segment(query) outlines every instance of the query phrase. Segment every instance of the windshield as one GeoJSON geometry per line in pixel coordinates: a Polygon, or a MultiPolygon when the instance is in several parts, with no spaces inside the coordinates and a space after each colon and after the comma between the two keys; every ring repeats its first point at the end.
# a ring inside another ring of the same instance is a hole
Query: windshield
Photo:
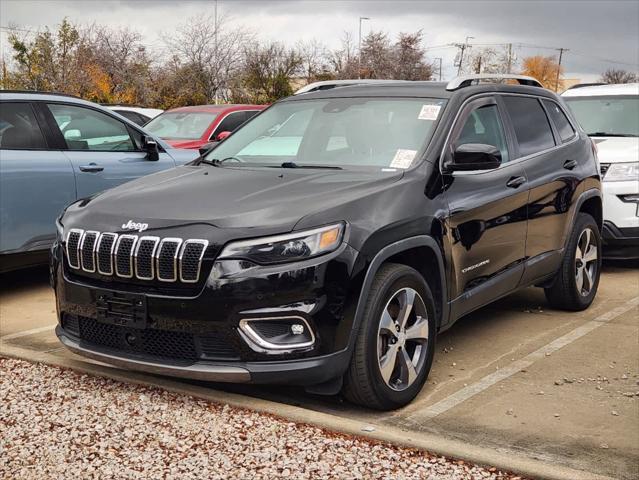
{"type": "Polygon", "coordinates": [[[587,134],[591,136],[639,136],[639,96],[607,96],[605,97],[564,97],[579,122],[587,134]]]}
{"type": "Polygon", "coordinates": [[[326,166],[337,167],[350,166],[404,168],[410,167],[418,152],[430,139],[432,128],[446,101],[441,99],[389,98],[336,98],[328,99],[286,101],[273,106],[242,127],[206,156],[208,161],[229,159],[234,161],[233,166],[244,163],[253,165],[278,166],[293,165],[299,167],[326,166]]]}
{"type": "Polygon", "coordinates": [[[216,118],[218,114],[209,112],[165,112],[153,119],[145,125],[144,129],[162,138],[168,139],[189,140],[193,140],[200,139],[207,129],[216,118]]]}

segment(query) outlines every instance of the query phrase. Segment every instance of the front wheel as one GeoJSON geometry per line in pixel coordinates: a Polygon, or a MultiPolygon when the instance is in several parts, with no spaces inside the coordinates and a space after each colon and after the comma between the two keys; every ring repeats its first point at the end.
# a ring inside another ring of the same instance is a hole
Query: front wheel
{"type": "Polygon", "coordinates": [[[579,213],[567,245],[561,265],[551,286],[545,289],[546,296],[550,304],[556,308],[573,311],[579,311],[588,308],[594,299],[599,283],[601,268],[601,239],[599,229],[593,217],[585,213],[579,213]]]}
{"type": "Polygon", "coordinates": [[[351,363],[345,377],[344,395],[351,401],[367,407],[385,410],[397,408],[407,404],[419,393],[431,368],[435,346],[436,324],[434,300],[427,284],[417,271],[405,265],[385,264],[376,274],[365,306],[364,317],[359,330],[351,363]]]}

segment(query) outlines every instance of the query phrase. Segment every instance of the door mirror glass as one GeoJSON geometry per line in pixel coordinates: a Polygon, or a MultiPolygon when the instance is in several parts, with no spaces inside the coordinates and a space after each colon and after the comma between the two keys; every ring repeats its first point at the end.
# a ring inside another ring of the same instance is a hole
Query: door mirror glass
{"type": "Polygon", "coordinates": [[[143,148],[147,153],[147,159],[151,161],[159,161],[159,151],[157,143],[154,138],[147,136],[143,136],[143,148]]]}
{"type": "Polygon", "coordinates": [[[453,154],[453,162],[449,165],[451,170],[456,171],[487,170],[498,168],[501,164],[502,159],[500,150],[496,147],[492,145],[484,144],[471,143],[459,145],[455,150],[453,154]]]}

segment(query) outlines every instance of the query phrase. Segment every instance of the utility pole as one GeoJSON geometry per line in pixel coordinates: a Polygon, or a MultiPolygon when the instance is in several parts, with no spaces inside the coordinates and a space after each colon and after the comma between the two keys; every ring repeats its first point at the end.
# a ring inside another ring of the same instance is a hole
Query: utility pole
{"type": "Polygon", "coordinates": [[[438,57],[434,59],[437,60],[439,64],[439,68],[438,70],[439,76],[439,80],[441,83],[442,79],[442,57],[438,57]]]}
{"type": "Polygon", "coordinates": [[[457,46],[461,49],[459,62],[457,75],[459,76],[461,74],[461,70],[463,65],[463,60],[464,52],[468,47],[469,49],[469,40],[476,38],[471,36],[467,36],[465,40],[464,44],[457,44],[457,46]]]}
{"type": "MultiPolygon", "coordinates": [[[[215,71],[216,77],[219,73],[219,62],[218,39],[218,0],[215,0],[214,8],[215,36],[215,57],[216,67],[215,71]]],[[[216,78],[217,88],[216,86],[214,102],[217,106],[218,103],[218,96],[219,82],[219,78],[216,78]]]]}
{"type": "Polygon", "coordinates": [[[359,35],[358,40],[359,38],[358,45],[358,79],[361,79],[361,53],[362,33],[362,21],[365,20],[370,20],[370,18],[368,17],[359,17],[359,35]]]}
{"type": "Polygon", "coordinates": [[[563,53],[565,51],[569,51],[568,49],[564,48],[560,48],[558,49],[559,53],[558,65],[557,69],[556,78],[555,91],[558,92],[559,77],[560,75],[561,65],[563,53]]]}
{"type": "Polygon", "coordinates": [[[508,54],[507,69],[507,73],[510,74],[511,73],[512,63],[512,43],[509,43],[508,46],[508,54]]]}

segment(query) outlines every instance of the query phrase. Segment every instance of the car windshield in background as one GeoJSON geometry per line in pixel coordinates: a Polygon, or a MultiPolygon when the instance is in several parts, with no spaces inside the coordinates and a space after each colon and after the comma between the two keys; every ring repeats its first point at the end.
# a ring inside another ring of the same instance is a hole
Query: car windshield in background
{"type": "Polygon", "coordinates": [[[309,167],[313,166],[338,167],[350,166],[400,168],[410,168],[418,153],[430,138],[435,121],[441,113],[446,101],[441,99],[373,98],[336,98],[332,99],[286,101],[273,106],[240,129],[207,155],[206,161],[233,161],[233,165],[244,163],[253,165],[309,167]]]}
{"type": "Polygon", "coordinates": [[[609,96],[605,97],[564,97],[568,103],[575,116],[587,134],[591,136],[629,136],[634,137],[639,136],[639,96],[609,96]]]}
{"type": "Polygon", "coordinates": [[[167,112],[158,116],[145,125],[145,129],[159,137],[167,139],[192,140],[200,139],[207,129],[216,118],[218,114],[209,112],[167,112]]]}

